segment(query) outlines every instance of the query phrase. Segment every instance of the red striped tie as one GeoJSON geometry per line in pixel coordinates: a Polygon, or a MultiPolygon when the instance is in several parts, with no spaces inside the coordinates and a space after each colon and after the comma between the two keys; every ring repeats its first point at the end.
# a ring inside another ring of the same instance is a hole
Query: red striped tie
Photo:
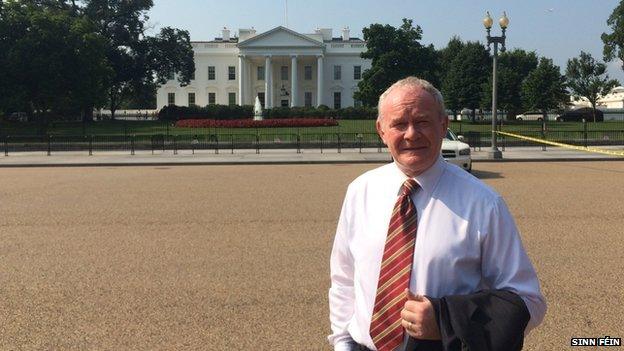
{"type": "Polygon", "coordinates": [[[418,186],[414,179],[408,179],[404,183],[394,208],[391,218],[385,245],[370,329],[370,335],[378,351],[388,351],[395,350],[403,341],[404,331],[401,325],[400,313],[407,299],[405,290],[409,285],[414,252],[414,244],[416,239],[417,221],[417,215],[416,210],[411,200],[410,195],[418,186]]]}

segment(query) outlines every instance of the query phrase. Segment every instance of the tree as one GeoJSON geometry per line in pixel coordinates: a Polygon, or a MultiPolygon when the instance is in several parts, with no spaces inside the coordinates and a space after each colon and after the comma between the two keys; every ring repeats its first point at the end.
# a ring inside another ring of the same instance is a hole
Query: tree
{"type": "Polygon", "coordinates": [[[490,73],[490,59],[486,49],[480,42],[467,42],[451,62],[451,66],[442,85],[446,100],[452,109],[456,109],[466,107],[472,109],[472,119],[474,122],[475,116],[475,111],[480,105],[483,93],[482,88],[490,73]]]}
{"type": "MultiPolygon", "coordinates": [[[[463,49],[465,45],[458,36],[453,36],[449,41],[446,47],[438,51],[439,68],[438,77],[438,81],[442,83],[446,81],[446,78],[452,67],[453,60],[463,49]]],[[[457,119],[458,111],[461,110],[462,106],[457,97],[452,91],[447,93],[446,89],[450,88],[442,84],[441,91],[445,99],[446,108],[451,110],[453,113],[453,118],[457,119]]]]}
{"type": "Polygon", "coordinates": [[[592,113],[594,122],[596,122],[596,108],[597,100],[602,96],[608,94],[611,89],[619,84],[619,81],[610,79],[606,72],[607,67],[604,63],[598,62],[588,53],[581,51],[580,57],[570,59],[567,63],[566,74],[568,85],[572,93],[573,98],[577,99],[586,98],[590,103],[592,107],[592,113]]]}
{"type": "Polygon", "coordinates": [[[611,28],[612,32],[608,34],[604,33],[600,36],[604,44],[603,51],[604,60],[608,62],[612,61],[617,58],[622,62],[622,67],[624,70],[624,1],[620,1],[620,3],[613,11],[607,20],[607,25],[611,28]]]}
{"type": "Polygon", "coordinates": [[[358,90],[353,97],[367,106],[376,106],[380,95],[392,84],[398,80],[410,76],[416,76],[428,80],[433,84],[437,86],[437,56],[433,45],[425,46],[418,41],[422,39],[422,29],[418,26],[414,27],[411,20],[403,19],[403,23],[398,29],[389,25],[373,24],[363,29],[364,39],[367,43],[367,51],[362,53],[361,57],[373,60],[371,68],[363,72],[362,79],[358,85],[358,90]]]}
{"type": "Polygon", "coordinates": [[[559,67],[553,64],[553,60],[543,57],[539,59],[539,63],[535,70],[530,73],[522,84],[522,98],[526,109],[541,111],[546,121],[548,110],[559,108],[569,102],[569,97],[566,88],[566,82],[565,77],[561,75],[559,67]]]}
{"type": "Polygon", "coordinates": [[[48,114],[70,116],[83,115],[90,110],[95,103],[101,102],[108,76],[110,72],[104,56],[104,38],[94,33],[93,23],[82,17],[76,17],[70,7],[56,6],[48,6],[40,1],[9,1],[4,4],[0,20],[0,52],[0,73],[3,78],[0,83],[0,104],[3,110],[27,111],[41,119],[48,114]]]}
{"type": "Polygon", "coordinates": [[[148,19],[147,12],[153,5],[152,0],[85,0],[84,12],[87,17],[97,24],[97,33],[108,39],[107,44],[106,57],[113,71],[108,90],[108,102],[112,118],[115,116],[115,110],[133,94],[141,95],[143,91],[152,89],[155,80],[162,84],[171,73],[178,73],[178,81],[184,85],[189,83],[194,71],[194,65],[193,52],[188,32],[171,28],[163,28],[157,36],[151,37],[145,35],[145,23],[148,19]]]}
{"type": "MultiPolygon", "coordinates": [[[[507,112],[507,119],[514,119],[516,115],[522,112],[523,105],[521,93],[522,84],[531,71],[532,71],[538,66],[538,59],[535,52],[527,52],[520,49],[517,49],[499,54],[498,58],[497,79],[498,88],[497,93],[497,104],[499,108],[507,112]]],[[[492,106],[492,76],[490,73],[487,83],[485,83],[482,104],[486,106],[492,106]]]]}

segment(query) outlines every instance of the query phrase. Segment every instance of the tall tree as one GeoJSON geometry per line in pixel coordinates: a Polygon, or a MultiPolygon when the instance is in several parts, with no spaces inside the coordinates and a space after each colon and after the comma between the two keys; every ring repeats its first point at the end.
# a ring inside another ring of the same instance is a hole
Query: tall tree
{"type": "Polygon", "coordinates": [[[566,90],[566,81],[564,76],[560,72],[560,68],[553,64],[552,59],[541,57],[537,67],[527,76],[522,85],[522,96],[525,108],[532,110],[538,110],[542,112],[544,120],[546,120],[548,111],[552,109],[558,109],[569,102],[569,96],[566,90]]]}
{"type": "Polygon", "coordinates": [[[408,76],[416,76],[429,80],[432,84],[437,85],[437,56],[433,45],[425,46],[419,42],[422,38],[422,29],[418,26],[414,27],[411,19],[403,19],[403,24],[398,28],[389,25],[373,24],[363,29],[364,39],[367,43],[367,51],[362,53],[361,57],[373,60],[371,68],[363,72],[362,79],[358,85],[358,90],[353,97],[370,107],[377,105],[379,96],[394,82],[408,76]]]}
{"type": "Polygon", "coordinates": [[[607,20],[607,24],[610,28],[612,32],[610,33],[602,33],[601,38],[604,44],[603,50],[604,60],[608,62],[618,58],[622,64],[622,68],[624,69],[624,1],[620,1],[607,20]]]}
{"type": "Polygon", "coordinates": [[[450,86],[445,86],[443,83],[451,70],[454,59],[463,49],[465,45],[458,36],[453,36],[449,41],[446,47],[438,51],[439,67],[438,79],[441,84],[441,91],[445,99],[446,108],[451,110],[453,114],[453,118],[457,119],[458,111],[462,109],[462,105],[458,100],[458,96],[453,91],[447,92],[450,86]]]}
{"type": "Polygon", "coordinates": [[[133,94],[140,94],[144,89],[151,90],[155,79],[162,83],[172,73],[177,73],[178,81],[183,85],[188,84],[194,72],[194,64],[193,53],[188,32],[170,28],[163,28],[157,36],[153,37],[145,36],[145,24],[148,19],[147,12],[153,5],[152,0],[85,0],[84,14],[97,24],[97,32],[108,39],[106,57],[113,70],[108,92],[108,103],[113,118],[118,107],[133,94]]]}
{"type": "Polygon", "coordinates": [[[0,72],[3,78],[0,87],[3,93],[0,97],[0,104],[8,110],[28,111],[41,116],[50,112],[67,116],[83,114],[92,109],[94,104],[101,100],[110,70],[104,56],[104,39],[95,33],[93,24],[87,18],[74,16],[72,9],[59,6],[50,6],[34,1],[9,1],[4,4],[0,25],[0,39],[2,52],[0,72]]]}
{"type": "Polygon", "coordinates": [[[475,111],[480,105],[483,93],[482,88],[484,83],[487,81],[491,65],[488,53],[484,46],[478,42],[467,42],[464,46],[451,62],[451,66],[442,85],[446,101],[450,102],[450,105],[456,108],[465,107],[472,110],[472,119],[474,122],[475,116],[475,111]]]}
{"type": "MultiPolygon", "coordinates": [[[[523,105],[521,93],[522,84],[531,71],[532,71],[538,66],[538,59],[535,52],[527,52],[520,49],[517,49],[499,54],[498,58],[497,77],[498,90],[497,91],[497,103],[499,108],[507,112],[507,119],[515,119],[516,115],[522,112],[523,105]]],[[[492,75],[490,74],[487,82],[484,86],[484,92],[482,102],[483,106],[492,106],[492,75]]]]}
{"type": "Polygon", "coordinates": [[[585,98],[590,102],[592,109],[593,121],[596,122],[596,105],[599,98],[609,93],[611,89],[619,84],[618,80],[610,79],[606,71],[606,64],[597,61],[588,53],[581,51],[580,57],[570,59],[567,63],[566,74],[568,86],[572,93],[573,98],[578,99],[585,98]]]}

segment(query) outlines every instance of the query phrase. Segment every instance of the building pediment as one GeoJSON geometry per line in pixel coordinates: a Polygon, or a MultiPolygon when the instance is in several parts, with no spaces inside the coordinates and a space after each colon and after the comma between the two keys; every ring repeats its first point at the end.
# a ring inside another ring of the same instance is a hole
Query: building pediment
{"type": "Polygon", "coordinates": [[[269,47],[276,48],[319,48],[324,47],[322,43],[318,41],[284,27],[280,26],[273,29],[248,39],[237,44],[237,46],[242,49],[265,48],[269,47]]]}

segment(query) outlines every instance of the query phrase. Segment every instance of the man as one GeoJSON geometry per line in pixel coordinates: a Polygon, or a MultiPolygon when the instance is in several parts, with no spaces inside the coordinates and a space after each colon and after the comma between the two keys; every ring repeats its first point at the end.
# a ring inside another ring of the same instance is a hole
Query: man
{"type": "Polygon", "coordinates": [[[444,161],[440,154],[441,144],[447,130],[448,122],[441,94],[428,81],[410,77],[397,82],[380,96],[377,130],[395,162],[364,173],[349,185],[340,216],[331,257],[331,287],[329,291],[330,317],[332,333],[328,338],[336,350],[440,350],[461,349],[463,344],[471,349],[502,349],[509,350],[522,348],[523,335],[542,321],[546,307],[535,272],[524,250],[515,224],[502,198],[491,189],[470,174],[444,161]]]}

